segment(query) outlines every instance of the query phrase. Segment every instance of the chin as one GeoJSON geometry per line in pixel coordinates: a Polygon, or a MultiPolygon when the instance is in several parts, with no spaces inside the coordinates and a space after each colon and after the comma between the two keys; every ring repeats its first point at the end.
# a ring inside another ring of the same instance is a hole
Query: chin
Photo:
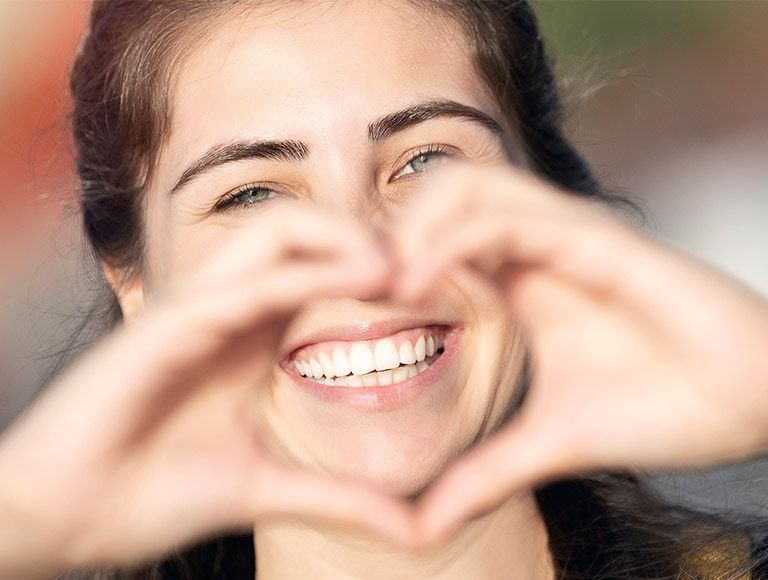
{"type": "Polygon", "coordinates": [[[279,379],[273,389],[273,408],[269,415],[270,430],[282,455],[300,465],[335,475],[369,483],[401,496],[413,496],[430,484],[476,435],[485,410],[468,404],[465,396],[472,356],[465,353],[465,333],[460,325],[429,323],[405,325],[405,329],[382,326],[365,329],[374,336],[350,336],[348,328],[332,328],[326,332],[331,336],[311,337],[288,351],[279,364],[279,379]]]}
{"type": "Polygon", "coordinates": [[[354,444],[337,444],[333,454],[327,453],[318,460],[326,471],[336,475],[373,485],[389,493],[405,497],[411,497],[419,494],[435,480],[446,467],[463,449],[462,443],[445,430],[441,432],[429,427],[419,429],[410,429],[398,434],[374,432],[360,434],[354,444]]]}

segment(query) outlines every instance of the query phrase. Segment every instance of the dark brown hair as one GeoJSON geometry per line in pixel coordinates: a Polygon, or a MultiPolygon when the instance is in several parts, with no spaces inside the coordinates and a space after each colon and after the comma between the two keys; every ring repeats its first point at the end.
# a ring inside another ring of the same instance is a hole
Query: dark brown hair
{"type": "MultiPolygon", "coordinates": [[[[237,0],[95,0],[91,9],[89,29],[71,69],[71,89],[74,100],[72,128],[77,150],[77,170],[80,180],[80,201],[85,232],[95,258],[120,269],[127,279],[141,268],[143,251],[142,202],[153,162],[168,132],[169,92],[176,64],[218,18],[233,18],[260,3],[237,0]]],[[[669,504],[652,491],[637,473],[605,473],[550,483],[535,490],[537,501],[550,535],[550,547],[560,579],[592,579],[704,577],[705,573],[695,568],[695,555],[708,547],[726,539],[745,538],[750,549],[762,531],[758,523],[746,517],[741,521],[669,504]]],[[[563,134],[563,113],[552,68],[544,49],[535,14],[526,0],[414,0],[422,9],[442,11],[458,21],[465,32],[479,73],[496,97],[511,126],[516,126],[532,169],[539,174],[577,195],[595,197],[615,206],[642,213],[631,199],[603,191],[586,163],[563,134]]],[[[255,564],[252,535],[233,535],[206,541],[135,571],[105,570],[68,574],[69,578],[252,578],[255,564]]],[[[718,578],[735,578],[751,565],[726,547],[720,554],[718,578]]],[[[765,555],[752,560],[753,573],[763,576],[765,555]]],[[[121,317],[113,294],[108,303],[115,322],[121,317]]]]}

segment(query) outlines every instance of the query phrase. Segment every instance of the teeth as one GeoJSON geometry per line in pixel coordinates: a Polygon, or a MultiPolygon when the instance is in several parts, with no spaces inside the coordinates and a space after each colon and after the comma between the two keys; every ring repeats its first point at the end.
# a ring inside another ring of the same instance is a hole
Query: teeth
{"type": "Polygon", "coordinates": [[[415,348],[416,361],[423,361],[426,355],[426,344],[424,336],[420,336],[416,343],[415,348]]]}
{"type": "Polygon", "coordinates": [[[387,386],[401,382],[414,377],[426,370],[435,359],[431,357],[428,363],[426,359],[415,364],[401,366],[395,369],[390,369],[383,371],[373,371],[360,376],[352,375],[336,378],[317,378],[309,377],[316,382],[327,386],[356,387],[366,387],[387,386]]]}
{"type": "Polygon", "coordinates": [[[343,377],[351,373],[349,362],[347,356],[343,350],[339,348],[335,348],[333,355],[333,368],[334,372],[337,377],[343,377]]]}
{"type": "Polygon", "coordinates": [[[378,386],[387,386],[393,383],[393,370],[386,370],[384,371],[380,371],[376,373],[377,377],[378,386]]]}
{"type": "Polygon", "coordinates": [[[371,373],[361,376],[362,386],[367,387],[371,387],[378,386],[378,377],[376,372],[371,372],[371,373]]]}
{"type": "Polygon", "coordinates": [[[354,343],[351,348],[349,358],[351,372],[355,375],[362,375],[375,370],[375,363],[373,355],[368,347],[365,343],[354,343]]]}
{"type": "Polygon", "coordinates": [[[406,340],[401,345],[399,349],[399,361],[401,365],[416,364],[416,355],[413,346],[410,341],[406,340]]]}
{"type": "Polygon", "coordinates": [[[351,375],[345,378],[347,378],[347,386],[352,387],[358,387],[362,386],[362,381],[360,377],[355,375],[351,375]]]}
{"type": "Polygon", "coordinates": [[[397,368],[392,371],[392,382],[395,383],[402,382],[408,378],[408,366],[402,366],[397,368]]]}
{"type": "Polygon", "coordinates": [[[375,367],[377,371],[383,371],[396,368],[400,365],[400,361],[398,351],[391,339],[384,339],[377,342],[374,351],[375,367]]]}
{"type": "Polygon", "coordinates": [[[323,375],[323,370],[320,364],[314,358],[310,358],[310,366],[311,374],[313,378],[318,379],[323,375]]]}
{"type": "Polygon", "coordinates": [[[294,360],[293,365],[299,374],[329,386],[383,386],[398,383],[413,377],[427,369],[444,346],[444,337],[439,334],[434,336],[426,335],[419,336],[414,345],[411,341],[405,340],[398,348],[392,339],[384,339],[377,341],[372,349],[367,342],[351,343],[348,355],[342,347],[335,348],[332,355],[324,352],[318,352],[307,360],[294,360]]]}
{"type": "Polygon", "coordinates": [[[322,368],[324,375],[329,379],[334,377],[334,369],[333,364],[330,358],[326,354],[321,352],[318,356],[319,362],[322,368]]]}

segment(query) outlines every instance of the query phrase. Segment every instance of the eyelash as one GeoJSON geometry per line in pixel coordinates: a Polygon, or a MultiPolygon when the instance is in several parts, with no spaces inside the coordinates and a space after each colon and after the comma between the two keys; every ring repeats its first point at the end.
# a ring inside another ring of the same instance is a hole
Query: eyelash
{"type": "Polygon", "coordinates": [[[419,148],[398,171],[396,175],[401,173],[404,168],[423,155],[433,154],[437,154],[440,156],[445,155],[449,155],[447,151],[446,147],[440,144],[432,144],[419,148]]]}
{"type": "MultiPolygon", "coordinates": [[[[221,212],[230,211],[238,209],[246,209],[250,206],[259,204],[280,194],[275,190],[265,186],[265,184],[251,183],[240,186],[234,190],[224,195],[214,206],[212,212],[221,212]],[[267,197],[254,202],[247,202],[239,201],[240,197],[249,192],[267,192],[272,194],[267,197]]],[[[418,149],[398,171],[396,175],[400,174],[407,166],[423,155],[435,154],[437,156],[450,156],[445,146],[438,144],[431,144],[418,149]]],[[[405,179],[410,175],[421,172],[413,172],[400,177],[405,179]]]]}

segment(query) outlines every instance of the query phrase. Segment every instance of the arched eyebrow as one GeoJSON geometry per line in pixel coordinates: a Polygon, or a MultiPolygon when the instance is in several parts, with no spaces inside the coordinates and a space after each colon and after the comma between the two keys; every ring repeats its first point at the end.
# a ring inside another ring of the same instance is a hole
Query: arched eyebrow
{"type": "MultiPolygon", "coordinates": [[[[213,146],[187,166],[169,191],[169,195],[173,195],[195,178],[218,167],[228,163],[249,159],[267,159],[291,162],[300,162],[307,158],[310,152],[309,146],[302,141],[290,140],[239,140],[213,146]]],[[[386,139],[411,127],[428,120],[442,117],[461,118],[477,123],[491,132],[504,143],[505,135],[502,125],[490,115],[477,108],[448,99],[440,99],[421,102],[384,116],[368,124],[367,133],[369,140],[374,143],[386,139]]]]}

